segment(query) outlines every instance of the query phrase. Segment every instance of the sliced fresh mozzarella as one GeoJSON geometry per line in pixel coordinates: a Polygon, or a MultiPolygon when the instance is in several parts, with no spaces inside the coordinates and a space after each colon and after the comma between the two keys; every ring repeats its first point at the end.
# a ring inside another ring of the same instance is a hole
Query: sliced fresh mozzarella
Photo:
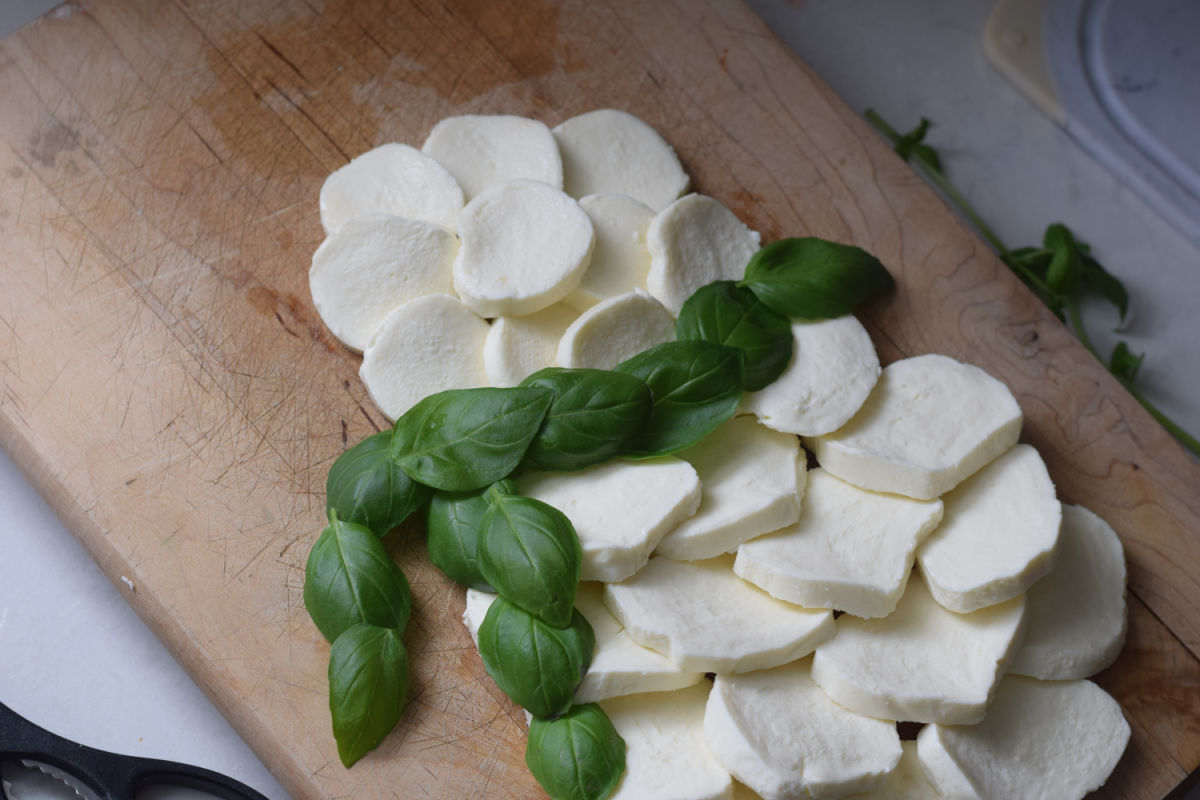
{"type": "Polygon", "coordinates": [[[565,191],[577,198],[599,193],[627,194],[655,210],[663,208],[687,190],[690,181],[672,147],[649,125],[634,115],[616,109],[597,109],[569,119],[552,130],[562,154],[565,191]]]}
{"type": "Polygon", "coordinates": [[[813,677],[833,700],[856,712],[884,719],[970,725],[983,717],[997,681],[1017,649],[1025,626],[1025,605],[1023,596],[970,614],[955,614],[933,601],[918,573],[913,575],[894,613],[882,619],[863,620],[846,614],[838,619],[838,635],[818,648],[813,663],[813,677]]]}
{"type": "Polygon", "coordinates": [[[700,483],[695,471],[687,462],[668,456],[644,461],[615,460],[570,473],[525,472],[518,479],[519,494],[540,500],[562,511],[571,521],[579,537],[583,555],[581,580],[619,581],[634,574],[646,563],[654,549],[670,529],[695,512],[701,497],[700,483]]]}
{"type": "Polygon", "coordinates": [[[487,385],[487,376],[483,364],[482,351],[489,327],[485,321],[455,298],[444,294],[433,294],[411,300],[395,308],[385,319],[364,351],[359,374],[372,399],[384,414],[394,420],[427,395],[447,389],[470,388],[487,385]]]}
{"type": "Polygon", "coordinates": [[[948,772],[953,796],[965,796],[963,780],[979,798],[1021,798],[1025,800],[1078,800],[1104,783],[1120,758],[1130,738],[1130,729],[1117,702],[1099,687],[1087,680],[1045,682],[1019,676],[1007,676],[1000,682],[994,701],[982,722],[971,726],[926,726],[918,736],[918,754],[932,784],[941,789],[941,776],[948,772]]]}
{"type": "Polygon", "coordinates": [[[499,594],[467,588],[465,595],[465,605],[462,620],[477,648],[478,646],[478,631],[491,605],[499,596],[499,594]]]}
{"type": "Polygon", "coordinates": [[[768,668],[801,658],[835,633],[832,612],[803,609],[777,600],[735,576],[730,569],[732,558],[726,557],[699,562],[677,562],[655,557],[632,578],[605,586],[605,602],[636,642],[662,653],[683,668],[704,672],[737,673],[768,668]]]}
{"type": "Polygon", "coordinates": [[[966,613],[1007,600],[1023,593],[1054,566],[1062,516],[1061,507],[1043,461],[1032,446],[1019,443],[944,496],[945,510],[943,522],[918,549],[917,560],[930,592],[939,603],[952,611],[966,613]]]}
{"type": "Polygon", "coordinates": [[[1027,596],[1029,623],[1023,643],[1008,671],[1045,680],[1066,680],[1083,678],[1101,671],[1115,660],[1124,642],[1126,630],[1126,568],[1122,545],[1114,530],[1103,520],[1082,506],[1064,505],[1059,547],[1055,569],[1029,589],[1027,596]]]}
{"type": "Polygon", "coordinates": [[[500,316],[493,321],[483,351],[485,368],[491,385],[503,387],[515,386],[534,371],[554,365],[559,341],[567,328],[578,317],[578,312],[563,303],[557,303],[547,308],[521,317],[500,316]]]}
{"type": "Polygon", "coordinates": [[[780,599],[808,607],[837,609],[862,618],[885,617],[895,609],[909,578],[917,546],[942,518],[942,504],[940,500],[924,501],[866,491],[844,482],[821,469],[810,472],[803,507],[798,522],[788,528],[744,543],[738,548],[734,572],[780,599]]]}
{"type": "Polygon", "coordinates": [[[594,239],[592,224],[577,202],[551,186],[534,181],[511,181],[484,191],[471,200],[461,212],[458,222],[461,245],[453,267],[454,287],[464,302],[483,316],[526,315],[547,307],[567,296],[577,286],[589,262],[594,239]]]}
{"type": "Polygon", "coordinates": [[[696,514],[673,529],[658,545],[656,553],[678,561],[711,558],[734,550],[744,541],[794,523],[800,516],[801,502],[805,489],[805,462],[797,437],[763,428],[752,415],[731,418],[696,445],[677,455],[696,469],[702,485],[702,499],[696,514]]]}
{"type": "Polygon", "coordinates": [[[1016,443],[1022,420],[1020,409],[1008,388],[979,368],[942,355],[928,354],[894,362],[887,367],[861,409],[843,428],[807,441],[822,466],[842,479],[868,489],[927,499],[939,497],[1016,443]]]}
{"type": "Polygon", "coordinates": [[[334,232],[351,219],[363,215],[379,213],[424,221],[451,230],[455,229],[457,215],[465,203],[462,190],[453,176],[437,161],[413,147],[397,143],[388,143],[363,153],[327,177],[320,191],[319,204],[321,221],[326,233],[334,232]]]}
{"type": "Polygon", "coordinates": [[[569,367],[608,369],[652,346],[675,339],[674,319],[669,311],[643,290],[637,290],[602,301],[581,314],[565,331],[558,345],[556,359],[559,366],[569,367]]]}
{"type": "Polygon", "coordinates": [[[685,300],[701,287],[715,280],[741,280],[747,263],[760,246],[760,235],[748,227],[728,209],[712,197],[690,193],[666,207],[654,217],[647,232],[647,245],[652,259],[646,282],[647,290],[674,314],[678,314],[685,300]]]}
{"type": "Polygon", "coordinates": [[[873,790],[848,796],[845,800],[934,800],[941,797],[924,773],[917,754],[917,746],[915,741],[901,741],[902,754],[896,769],[881,787],[873,790]]]}
{"type": "Polygon", "coordinates": [[[343,344],[358,352],[362,351],[389,312],[406,301],[425,295],[452,292],[451,268],[458,245],[457,238],[446,229],[425,222],[380,214],[351,219],[328,237],[314,253],[309,274],[309,282],[314,304],[324,323],[343,344]]]}
{"type": "Polygon", "coordinates": [[[731,776],[715,759],[707,746],[704,735],[705,707],[711,687],[707,680],[677,691],[631,695],[602,701],[601,706],[626,744],[626,772],[609,800],[732,800],[733,790],[731,776]]]}
{"type": "Polygon", "coordinates": [[[900,740],[893,722],[861,716],[836,705],[812,680],[809,660],[743,675],[716,675],[704,718],[704,732],[715,758],[739,780],[767,800],[791,800],[832,797],[878,788],[896,768],[901,756],[900,740]]]}
{"type": "Polygon", "coordinates": [[[422,151],[444,166],[457,181],[468,200],[491,188],[511,180],[524,179],[537,181],[562,189],[562,159],[554,136],[542,122],[524,117],[504,115],[465,115],[446,118],[435,125],[422,146],[422,151]]]}
{"type": "Polygon", "coordinates": [[[856,413],[870,393],[880,375],[878,356],[866,330],[853,314],[820,321],[792,321],[793,349],[789,364],[778,378],[764,389],[745,395],[742,408],[757,415],[764,425],[779,431],[807,436],[828,433],[840,427],[856,413]]]}
{"type": "Polygon", "coordinates": [[[646,244],[646,232],[655,212],[646,205],[625,195],[613,194],[596,194],[580,198],[579,204],[587,214],[595,229],[596,239],[590,263],[578,287],[568,298],[568,302],[580,309],[585,309],[603,300],[627,293],[636,288],[645,289],[650,257],[646,244]]]}
{"type": "Polygon", "coordinates": [[[947,800],[984,800],[962,770],[960,766],[947,751],[942,740],[946,732],[955,728],[933,724],[923,727],[917,737],[917,755],[920,766],[928,781],[937,790],[933,796],[947,800]]]}

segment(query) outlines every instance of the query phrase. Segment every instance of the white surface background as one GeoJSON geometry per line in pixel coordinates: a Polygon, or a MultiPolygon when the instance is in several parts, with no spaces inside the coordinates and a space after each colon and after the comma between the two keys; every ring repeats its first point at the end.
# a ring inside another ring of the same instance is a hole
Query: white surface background
{"type": "MultiPolygon", "coordinates": [[[[990,4],[981,0],[807,0],[751,0],[750,4],[855,111],[873,107],[903,131],[926,115],[937,123],[928,140],[940,150],[947,173],[1010,247],[1038,243],[1047,223],[1062,220],[1093,245],[1100,260],[1126,283],[1134,297],[1134,318],[1123,333],[1135,351],[1147,351],[1140,384],[1147,395],[1192,432],[1200,429],[1200,349],[1195,346],[1195,310],[1200,304],[1200,253],[1041,115],[987,65],[979,42],[990,4]]],[[[5,568],[0,584],[0,700],[53,731],[90,745],[140,755],[183,760],[223,772],[244,781],[275,800],[288,796],[142,623],[6,457],[0,456],[0,564],[5,568]]],[[[45,0],[0,0],[0,36],[54,5],[45,0]]],[[[1095,307],[1093,333],[1102,352],[1110,349],[1115,315],[1095,307]]],[[[28,784],[21,796],[28,800],[52,796],[28,784]]]]}

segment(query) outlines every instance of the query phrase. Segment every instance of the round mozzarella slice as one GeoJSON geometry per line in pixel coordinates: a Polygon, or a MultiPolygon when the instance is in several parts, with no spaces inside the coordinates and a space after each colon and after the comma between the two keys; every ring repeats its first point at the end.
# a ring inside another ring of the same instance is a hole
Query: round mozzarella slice
{"type": "Polygon", "coordinates": [[[854,794],[846,800],[949,800],[938,793],[925,774],[917,754],[917,745],[915,741],[901,741],[902,754],[896,769],[881,787],[867,792],[854,794]]]}
{"type": "Polygon", "coordinates": [[[855,316],[847,316],[819,321],[792,321],[793,347],[791,360],[781,375],[763,390],[744,395],[742,408],[757,415],[764,425],[783,432],[807,436],[829,433],[839,428],[857,412],[871,392],[880,376],[880,366],[875,349],[866,330],[855,316]]]}
{"type": "Polygon", "coordinates": [[[655,211],[631,197],[614,194],[587,195],[578,202],[588,215],[595,229],[596,239],[590,263],[578,287],[567,300],[578,308],[585,309],[600,301],[626,293],[638,288],[644,289],[650,265],[650,256],[646,244],[646,233],[655,211]]]}
{"type": "Polygon", "coordinates": [[[662,304],[645,292],[639,289],[596,304],[580,315],[565,331],[557,347],[556,360],[559,366],[580,368],[611,369],[623,361],[653,346],[675,340],[675,322],[673,316],[662,304]]]}
{"type": "Polygon", "coordinates": [[[1105,521],[1081,506],[1064,505],[1058,553],[1054,569],[1030,588],[1027,594],[1029,624],[1023,643],[1008,671],[1045,680],[1066,680],[1083,678],[1101,671],[1115,660],[1124,642],[1126,630],[1126,568],[1122,545],[1114,530],[1105,521]]]}
{"type": "Polygon", "coordinates": [[[719,280],[741,280],[747,263],[760,246],[760,235],[745,225],[729,210],[715,199],[704,195],[690,194],[667,206],[654,217],[647,231],[647,245],[652,259],[646,282],[647,290],[674,314],[678,314],[684,302],[698,289],[711,282],[719,280]]]}
{"type": "Polygon", "coordinates": [[[352,219],[326,238],[313,255],[309,278],[314,304],[324,323],[337,338],[353,350],[361,352],[392,309],[409,300],[425,295],[452,292],[451,268],[458,245],[457,238],[444,228],[415,220],[378,214],[352,219]]]}
{"type": "Polygon", "coordinates": [[[549,128],[539,121],[518,116],[500,115],[465,115],[446,118],[435,125],[422,146],[422,151],[444,166],[457,181],[468,200],[491,188],[511,180],[524,179],[539,181],[560,189],[563,185],[563,165],[557,143],[549,128]]]}
{"type": "Polygon", "coordinates": [[[545,183],[521,180],[509,182],[484,191],[469,202],[459,216],[460,248],[453,266],[454,287],[463,301],[482,316],[524,315],[539,311],[566,297],[577,286],[589,262],[594,240],[594,230],[586,214],[573,199],[545,183]]]}
{"type": "Polygon", "coordinates": [[[463,193],[454,177],[436,161],[415,148],[400,143],[391,143],[379,146],[360,155],[330,175],[323,184],[319,197],[321,222],[327,234],[334,232],[352,218],[368,214],[381,213],[429,222],[454,231],[456,218],[464,203],[463,193]]]}
{"type": "Polygon", "coordinates": [[[598,109],[569,119],[552,130],[562,155],[565,191],[577,198],[599,193],[612,193],[628,195],[655,210],[665,207],[686,192],[690,181],[672,147],[648,124],[627,112],[613,109],[598,109]]]}
{"type": "Polygon", "coordinates": [[[920,547],[916,556],[930,593],[942,606],[961,614],[1015,598],[1049,572],[1054,565],[1062,516],[1061,505],[1056,498],[1054,486],[1037,451],[1031,445],[1017,444],[944,496],[945,511],[942,523],[920,547]]]}
{"type": "Polygon", "coordinates": [[[1025,628],[1025,605],[1023,596],[970,614],[954,614],[933,601],[919,575],[914,574],[894,612],[885,618],[866,620],[843,614],[838,620],[838,635],[818,648],[813,663],[813,677],[833,700],[851,710],[882,719],[969,725],[983,718],[997,681],[1014,654],[1025,628]]]}
{"type": "Polygon", "coordinates": [[[918,755],[931,782],[941,791],[943,775],[948,777],[945,797],[1018,798],[1029,800],[1079,800],[1106,781],[1129,743],[1130,729],[1117,702],[1099,687],[1087,680],[1045,682],[1019,676],[1007,676],[1000,682],[993,702],[982,722],[969,726],[927,725],[917,737],[918,755]]]}
{"type": "Polygon", "coordinates": [[[798,798],[835,798],[879,788],[896,769],[903,752],[894,722],[861,716],[836,705],[812,680],[808,660],[744,675],[716,675],[704,717],[704,733],[715,758],[741,782],[756,791],[765,800],[792,800],[798,798]]]}
{"type": "Polygon", "coordinates": [[[931,499],[945,493],[1017,442],[1022,420],[1020,407],[1006,386],[977,367],[941,355],[929,354],[897,361],[887,367],[861,409],[842,429],[806,441],[823,467],[844,480],[871,490],[902,494],[919,499],[931,499]]]}
{"type": "Polygon", "coordinates": [[[388,315],[365,350],[359,374],[372,399],[384,414],[394,420],[426,396],[447,389],[470,388],[488,385],[481,352],[490,326],[485,321],[456,299],[442,293],[413,299],[399,306],[388,315]]]}
{"type": "Polygon", "coordinates": [[[534,371],[554,365],[559,341],[566,329],[578,317],[578,312],[566,305],[558,303],[540,311],[521,317],[500,316],[494,320],[485,343],[483,355],[485,367],[491,386],[514,387],[534,371]]]}

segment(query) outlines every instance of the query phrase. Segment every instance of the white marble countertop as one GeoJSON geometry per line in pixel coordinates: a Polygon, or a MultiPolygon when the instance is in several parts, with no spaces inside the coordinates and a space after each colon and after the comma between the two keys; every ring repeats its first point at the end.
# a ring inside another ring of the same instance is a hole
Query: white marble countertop
{"type": "MultiPolygon", "coordinates": [[[[1200,348],[1195,347],[1195,308],[1200,305],[1200,253],[1028,103],[985,62],[980,38],[990,4],[982,0],[790,0],[750,0],[750,5],[856,110],[874,107],[897,128],[908,129],[923,115],[937,123],[928,140],[941,151],[947,173],[1008,244],[1036,244],[1048,222],[1064,221],[1093,246],[1102,263],[1126,282],[1133,297],[1133,317],[1122,333],[1136,351],[1146,351],[1140,384],[1146,394],[1185,427],[1200,432],[1200,348]]],[[[102,748],[193,763],[237,777],[275,800],[285,800],[284,791],[143,624],[7,458],[0,456],[0,506],[6,518],[0,529],[0,562],[8,567],[0,588],[0,649],[7,661],[0,673],[0,698],[24,715],[65,736],[102,748]]],[[[54,5],[46,0],[0,1],[0,36],[54,5]]],[[[1115,315],[1102,308],[1088,309],[1097,344],[1104,353],[1111,347],[1115,315]]],[[[23,800],[56,797],[41,784],[20,786],[23,800]]],[[[198,796],[180,789],[159,795],[175,799],[198,796]]]]}

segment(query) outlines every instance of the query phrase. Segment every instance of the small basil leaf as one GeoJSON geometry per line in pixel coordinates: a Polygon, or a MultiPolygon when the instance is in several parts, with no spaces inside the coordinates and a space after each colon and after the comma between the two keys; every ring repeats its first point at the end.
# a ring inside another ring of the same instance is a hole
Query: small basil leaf
{"type": "Polygon", "coordinates": [[[590,663],[594,644],[594,634],[588,621],[574,608],[567,627],[553,626],[502,597],[494,600],[478,630],[479,652],[487,671],[502,691],[537,718],[550,718],[564,713],[570,708],[573,696],[590,663]]]}
{"type": "Polygon", "coordinates": [[[560,511],[545,503],[532,498],[492,493],[489,507],[482,520],[483,527],[478,554],[478,563],[483,577],[500,595],[557,628],[571,623],[575,593],[580,576],[582,553],[577,534],[569,519],[560,511]]]}
{"type": "Polygon", "coordinates": [[[478,562],[478,552],[484,514],[490,506],[490,493],[495,490],[505,494],[515,494],[515,486],[510,480],[504,480],[484,489],[463,493],[436,491],[431,498],[427,519],[427,544],[429,560],[452,580],[459,584],[483,591],[495,592],[494,588],[483,578],[478,562]]]}
{"type": "Polygon", "coordinates": [[[329,641],[334,641],[345,630],[358,623],[365,622],[379,627],[403,629],[411,611],[411,592],[404,573],[392,559],[377,536],[369,529],[361,525],[340,521],[331,513],[331,520],[311,550],[307,563],[303,595],[305,606],[316,626],[329,641]]]}
{"type": "Polygon", "coordinates": [[[646,384],[633,376],[604,370],[547,368],[530,375],[520,385],[541,387],[553,391],[554,397],[541,428],[527,450],[521,465],[543,471],[568,471],[577,470],[615,458],[626,450],[649,418],[652,406],[651,392],[646,384]]]}
{"type": "Polygon", "coordinates": [[[737,349],[704,341],[691,340],[662,343],[614,367],[615,371],[637,376],[650,387],[654,404],[650,419],[625,455],[635,458],[645,458],[676,452],[696,443],[735,413],[741,396],[744,378],[743,354],[737,349]]]}
{"type": "Polygon", "coordinates": [[[398,630],[360,623],[349,628],[336,638],[331,647],[329,667],[330,703],[333,730],[340,759],[345,767],[349,767],[378,745],[396,725],[406,704],[409,685],[407,654],[398,630]]]}
{"type": "Polygon", "coordinates": [[[794,340],[789,319],[765,306],[753,292],[730,281],[717,281],[700,288],[683,305],[676,323],[676,334],[678,340],[703,340],[740,349],[745,357],[745,391],[758,391],[774,381],[786,367],[791,357],[794,340]]]}
{"type": "Polygon", "coordinates": [[[424,398],[400,418],[393,429],[392,452],[401,469],[416,481],[435,488],[453,491],[469,491],[481,488],[508,476],[518,464],[540,426],[552,399],[551,391],[536,387],[484,388],[444,391],[424,398]]]}
{"type": "Polygon", "coordinates": [[[1127,387],[1133,383],[1144,359],[1144,353],[1134,355],[1124,340],[1117,343],[1111,354],[1109,362],[1109,370],[1121,383],[1127,387]]]}
{"type": "Polygon", "coordinates": [[[1082,268],[1081,255],[1073,235],[1063,224],[1051,224],[1046,230],[1044,236],[1044,246],[1052,255],[1046,274],[1046,282],[1052,291],[1061,294],[1071,294],[1078,283],[1082,268]]]}
{"type": "Polygon", "coordinates": [[[339,519],[360,524],[383,536],[398,525],[429,498],[429,488],[414,481],[397,466],[391,455],[391,431],[386,431],[367,437],[341,454],[330,468],[326,483],[327,509],[336,511],[339,519]]]}
{"type": "Polygon", "coordinates": [[[750,288],[764,304],[784,316],[808,320],[839,317],[851,313],[857,305],[892,290],[896,283],[876,257],[857,247],[811,237],[782,239],[764,247],[751,257],[740,285],[750,288]]]}
{"type": "Polygon", "coordinates": [[[1081,275],[1085,283],[1114,305],[1118,309],[1120,321],[1124,321],[1128,310],[1129,296],[1122,282],[1102,267],[1098,261],[1088,255],[1082,255],[1081,260],[1081,275]]]}
{"type": "Polygon", "coordinates": [[[553,800],[601,800],[610,796],[620,781],[626,766],[626,745],[600,706],[593,703],[574,706],[568,713],[553,720],[534,719],[529,726],[525,759],[530,772],[553,800]]]}

